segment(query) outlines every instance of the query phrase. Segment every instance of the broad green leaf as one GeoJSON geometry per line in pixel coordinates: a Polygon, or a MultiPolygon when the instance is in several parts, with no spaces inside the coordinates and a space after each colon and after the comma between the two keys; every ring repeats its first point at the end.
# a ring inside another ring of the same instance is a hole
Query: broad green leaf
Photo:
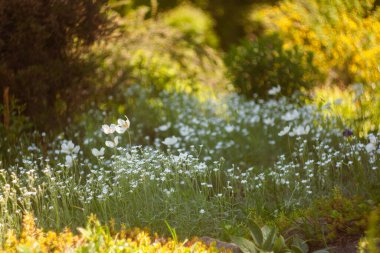
{"type": "Polygon", "coordinates": [[[281,252],[285,250],[286,248],[286,243],[284,238],[281,235],[275,240],[273,250],[275,252],[281,252]]]}
{"type": "Polygon", "coordinates": [[[265,240],[263,245],[263,249],[267,251],[272,251],[276,237],[276,230],[277,229],[273,228],[271,229],[270,229],[269,233],[265,240]]]}
{"type": "Polygon", "coordinates": [[[263,244],[264,242],[270,233],[272,229],[268,226],[266,225],[261,228],[261,229],[263,236],[263,244]]]}
{"type": "Polygon", "coordinates": [[[250,232],[252,238],[256,244],[257,245],[261,246],[263,243],[263,234],[260,228],[255,222],[251,222],[248,226],[249,226],[250,232]]]}
{"type": "Polygon", "coordinates": [[[232,242],[236,244],[241,250],[244,253],[257,253],[259,252],[256,247],[254,243],[246,239],[241,237],[237,237],[231,236],[231,238],[232,242]]]}

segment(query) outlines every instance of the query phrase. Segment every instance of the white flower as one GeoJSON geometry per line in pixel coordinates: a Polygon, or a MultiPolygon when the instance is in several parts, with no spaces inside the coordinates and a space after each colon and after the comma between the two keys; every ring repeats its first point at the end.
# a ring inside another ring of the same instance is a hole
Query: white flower
{"type": "Polygon", "coordinates": [[[118,119],[118,125],[116,126],[115,127],[116,132],[120,134],[124,133],[125,131],[129,129],[130,125],[130,122],[128,118],[126,116],[126,120],[120,119],[118,119]]]}
{"type": "Polygon", "coordinates": [[[229,133],[231,133],[234,129],[235,128],[231,125],[227,125],[225,128],[225,130],[229,133]]]}
{"type": "Polygon", "coordinates": [[[369,153],[371,153],[376,150],[376,146],[372,143],[368,143],[365,147],[366,151],[369,153]]]}
{"type": "Polygon", "coordinates": [[[292,130],[293,131],[289,133],[289,136],[299,136],[308,134],[310,131],[310,127],[308,125],[305,127],[301,125],[296,127],[292,130]]]}
{"type": "Polygon", "coordinates": [[[116,125],[114,124],[110,124],[112,125],[102,125],[102,129],[104,133],[108,135],[109,134],[111,134],[115,132],[116,130],[116,125]]]}
{"type": "Polygon", "coordinates": [[[288,126],[286,126],[283,130],[278,133],[279,136],[284,136],[285,135],[290,131],[291,127],[290,125],[288,126]]]}
{"type": "Polygon", "coordinates": [[[73,157],[71,155],[67,155],[65,161],[65,165],[68,167],[72,167],[73,165],[73,157]]]}
{"type": "Polygon", "coordinates": [[[204,214],[205,212],[204,208],[203,210],[202,208],[199,212],[200,214],[204,214]]]}
{"type": "Polygon", "coordinates": [[[277,87],[275,87],[271,88],[268,92],[269,95],[274,95],[278,94],[281,90],[281,88],[279,84],[277,87]]]}
{"type": "Polygon", "coordinates": [[[189,135],[191,133],[191,129],[187,126],[184,126],[180,128],[180,134],[185,137],[189,135]]]}
{"type": "Polygon", "coordinates": [[[280,118],[283,120],[286,121],[292,121],[299,118],[300,115],[298,111],[296,110],[292,110],[294,111],[288,112],[280,118]]]}
{"type": "Polygon", "coordinates": [[[92,153],[95,157],[104,156],[104,152],[105,150],[103,146],[100,150],[99,150],[95,148],[94,147],[91,151],[92,153]]]}
{"type": "Polygon", "coordinates": [[[378,141],[375,135],[371,134],[369,134],[368,139],[369,139],[369,143],[365,146],[366,151],[369,153],[370,153],[376,150],[377,148],[377,141],[378,141]]]}
{"type": "Polygon", "coordinates": [[[165,125],[163,125],[157,128],[158,130],[164,132],[162,131],[166,131],[170,128],[171,124],[169,123],[165,125]]]}
{"type": "Polygon", "coordinates": [[[106,141],[105,144],[107,147],[114,148],[118,145],[118,137],[116,136],[113,141],[106,141]]]}
{"type": "Polygon", "coordinates": [[[175,136],[171,136],[173,137],[169,137],[165,138],[165,139],[162,143],[168,146],[170,146],[176,144],[178,140],[175,136]]]}
{"type": "Polygon", "coordinates": [[[67,154],[77,154],[79,152],[80,148],[79,146],[75,146],[73,142],[71,141],[67,141],[69,142],[65,141],[67,142],[62,143],[61,148],[61,152],[67,154]]]}
{"type": "Polygon", "coordinates": [[[115,131],[119,134],[123,134],[128,128],[126,128],[122,127],[118,125],[115,127],[115,131]]]}
{"type": "Polygon", "coordinates": [[[266,118],[263,120],[264,124],[272,126],[274,126],[274,118],[266,118]]]}
{"type": "Polygon", "coordinates": [[[378,144],[377,143],[377,139],[375,135],[371,134],[370,133],[368,137],[371,144],[372,143],[374,145],[378,144]]]}

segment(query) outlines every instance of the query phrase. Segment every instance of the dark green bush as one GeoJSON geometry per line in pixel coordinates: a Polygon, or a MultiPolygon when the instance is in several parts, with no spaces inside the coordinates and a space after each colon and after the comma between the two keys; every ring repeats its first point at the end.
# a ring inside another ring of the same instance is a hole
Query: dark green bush
{"type": "Polygon", "coordinates": [[[83,52],[99,38],[107,33],[109,21],[102,8],[107,0],[12,0],[0,0],[0,91],[3,92],[8,86],[10,95],[14,97],[21,103],[26,105],[26,114],[30,116],[38,128],[44,128],[54,125],[58,122],[62,122],[93,90],[89,77],[96,66],[83,58],[83,52]]]}
{"type": "Polygon", "coordinates": [[[281,86],[281,93],[285,95],[291,95],[296,91],[311,87],[315,84],[319,77],[318,72],[312,62],[313,57],[311,52],[304,52],[297,48],[285,49],[282,41],[277,34],[274,34],[261,37],[254,41],[245,40],[230,50],[225,59],[226,64],[231,76],[233,82],[238,91],[249,98],[256,94],[262,97],[266,97],[270,88],[277,86],[281,86]]]}

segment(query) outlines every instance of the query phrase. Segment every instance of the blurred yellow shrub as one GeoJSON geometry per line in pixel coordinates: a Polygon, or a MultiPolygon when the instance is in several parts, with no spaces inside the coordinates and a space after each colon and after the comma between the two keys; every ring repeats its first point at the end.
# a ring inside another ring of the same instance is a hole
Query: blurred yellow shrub
{"type": "Polygon", "coordinates": [[[316,104],[322,107],[327,115],[339,116],[342,120],[347,128],[351,128],[358,136],[364,136],[370,132],[377,132],[380,128],[380,86],[374,84],[370,85],[354,84],[347,88],[340,88],[336,86],[328,86],[318,87],[313,90],[313,97],[311,102],[316,104]]]}
{"type": "Polygon", "coordinates": [[[285,47],[289,47],[298,46],[314,53],[314,61],[321,71],[325,73],[327,83],[337,83],[346,85],[356,82],[370,83],[380,81],[380,8],[374,8],[374,0],[336,0],[332,1],[322,0],[286,0],[278,3],[277,5],[269,7],[265,6],[253,11],[251,18],[254,22],[259,22],[265,27],[267,32],[279,32],[286,42],[285,47]]]}

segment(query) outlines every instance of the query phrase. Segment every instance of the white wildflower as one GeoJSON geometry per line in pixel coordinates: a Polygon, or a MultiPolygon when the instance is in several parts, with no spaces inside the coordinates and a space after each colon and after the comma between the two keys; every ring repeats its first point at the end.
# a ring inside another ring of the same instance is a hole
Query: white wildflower
{"type": "Polygon", "coordinates": [[[286,121],[292,121],[299,118],[300,116],[299,112],[296,110],[292,110],[294,111],[288,112],[280,118],[283,120],[286,121]]]}
{"type": "Polygon", "coordinates": [[[377,139],[375,135],[371,134],[367,137],[369,138],[369,142],[365,147],[366,151],[369,153],[371,153],[377,149],[377,139]]]}
{"type": "Polygon", "coordinates": [[[104,152],[105,150],[103,146],[102,148],[98,150],[98,149],[95,148],[91,149],[92,154],[96,157],[99,157],[104,156],[104,152]]]}
{"type": "Polygon", "coordinates": [[[274,118],[267,118],[263,119],[263,121],[265,125],[274,126],[274,118]]]}
{"type": "Polygon", "coordinates": [[[289,126],[286,126],[283,130],[278,133],[279,136],[283,136],[289,133],[289,132],[291,128],[290,124],[289,126]]]}
{"type": "Polygon", "coordinates": [[[175,136],[171,136],[173,137],[169,137],[165,138],[165,139],[162,143],[168,146],[170,146],[176,144],[178,140],[175,136]]]}
{"type": "Polygon", "coordinates": [[[110,124],[112,125],[102,125],[102,129],[104,133],[108,135],[109,134],[111,134],[115,132],[116,130],[116,125],[114,124],[110,124]]]}
{"type": "Polygon", "coordinates": [[[119,125],[115,126],[115,131],[120,134],[122,134],[127,130],[128,130],[130,126],[130,122],[128,118],[127,119],[127,116],[125,120],[121,119],[118,119],[118,124],[119,125]]]}
{"type": "Polygon", "coordinates": [[[73,166],[73,157],[71,155],[67,155],[65,159],[65,165],[70,168],[71,167],[73,166]]]}
{"type": "Polygon", "coordinates": [[[118,143],[118,137],[116,136],[113,141],[106,141],[105,144],[107,147],[114,148],[118,145],[119,141],[118,143]]]}
{"type": "Polygon", "coordinates": [[[162,131],[162,132],[166,131],[170,128],[171,124],[169,123],[165,125],[162,125],[156,129],[158,129],[158,131],[162,131]]]}
{"type": "Polygon", "coordinates": [[[295,127],[289,134],[289,136],[299,136],[308,134],[310,132],[310,128],[307,124],[307,126],[303,126],[302,125],[295,127]]]}
{"type": "Polygon", "coordinates": [[[234,126],[230,125],[227,125],[225,128],[226,132],[230,133],[234,130],[234,126]]]}
{"type": "Polygon", "coordinates": [[[61,148],[61,152],[67,154],[77,154],[79,152],[80,148],[79,146],[75,146],[73,142],[71,141],[67,141],[63,143],[62,142],[61,148]]]}
{"type": "Polygon", "coordinates": [[[278,94],[281,90],[281,86],[279,85],[275,87],[272,87],[268,92],[269,95],[274,95],[278,94]]]}

